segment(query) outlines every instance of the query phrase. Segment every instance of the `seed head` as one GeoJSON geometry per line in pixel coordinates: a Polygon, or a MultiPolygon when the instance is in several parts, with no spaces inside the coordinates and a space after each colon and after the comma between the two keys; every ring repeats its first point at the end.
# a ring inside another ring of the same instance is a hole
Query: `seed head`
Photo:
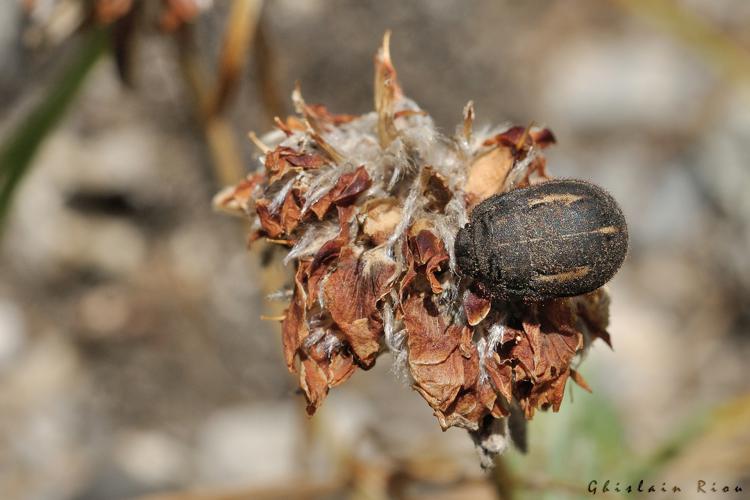
{"type": "Polygon", "coordinates": [[[474,130],[474,106],[469,102],[455,136],[449,137],[438,132],[430,116],[402,93],[390,56],[388,33],[375,57],[375,111],[359,116],[332,114],[324,106],[306,104],[298,87],[293,96],[298,115],[277,121],[278,130],[262,138],[263,166],[237,185],[220,192],[214,200],[217,207],[255,221],[251,241],[261,238],[287,248],[287,261],[294,264],[294,289],[282,326],[282,343],[288,370],[297,375],[311,414],[322,404],[330,388],[345,382],[357,369],[369,370],[383,352],[391,352],[395,368],[429,404],[443,429],[455,426],[470,430],[485,465],[491,464],[491,456],[507,448],[506,433],[523,427],[506,424],[511,412],[530,420],[537,409],[559,410],[568,378],[588,387],[571,364],[597,336],[608,342],[607,323],[608,298],[603,288],[582,296],[534,302],[494,299],[480,283],[458,273],[454,250],[456,234],[467,222],[473,208],[489,196],[549,179],[542,151],[556,141],[550,131],[544,128],[507,126],[474,130]]]}

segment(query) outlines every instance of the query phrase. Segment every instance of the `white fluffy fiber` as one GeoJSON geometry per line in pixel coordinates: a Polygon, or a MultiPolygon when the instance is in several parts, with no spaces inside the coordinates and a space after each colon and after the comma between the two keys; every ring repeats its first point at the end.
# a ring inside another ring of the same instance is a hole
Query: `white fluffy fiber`
{"type": "MultiPolygon", "coordinates": [[[[275,188],[270,208],[273,213],[280,208],[287,193],[295,186],[304,188],[306,199],[301,211],[305,213],[336,184],[341,175],[364,165],[373,185],[363,196],[369,198],[393,196],[401,200],[401,219],[384,245],[387,255],[395,260],[401,272],[405,270],[401,249],[407,230],[413,221],[422,218],[428,218],[449,254],[449,276],[443,284],[444,291],[437,299],[438,305],[447,317],[459,322],[466,322],[462,305],[464,297],[455,278],[456,260],[453,247],[456,233],[468,220],[462,189],[470,162],[485,140],[509,127],[485,127],[475,131],[470,138],[459,135],[448,137],[438,131],[431,117],[421,111],[416,102],[401,97],[395,104],[395,113],[408,110],[413,113],[394,119],[398,135],[384,150],[379,144],[377,129],[378,115],[373,111],[346,123],[322,132],[323,139],[345,159],[343,164],[325,166],[317,170],[301,171],[275,188]],[[445,178],[453,195],[442,214],[426,211],[420,178],[421,169],[428,165],[445,178]]],[[[400,379],[409,380],[405,329],[395,313],[400,298],[394,291],[383,300],[382,312],[386,347],[393,355],[393,369],[400,379]]],[[[306,223],[298,240],[285,257],[284,264],[315,255],[322,246],[339,233],[338,219],[334,218],[306,223]]],[[[476,329],[476,341],[480,356],[480,375],[485,378],[484,360],[503,340],[504,326],[500,315],[494,313],[489,325],[476,329]]],[[[287,146],[299,151],[318,152],[306,132],[296,132],[287,138],[278,130],[264,136],[261,141],[270,146],[287,146]]],[[[337,337],[325,334],[324,327],[310,324],[311,334],[306,341],[310,346],[321,342],[327,352],[338,346],[337,337]]],[[[512,168],[508,181],[514,183],[523,174],[535,155],[531,154],[512,168]]]]}

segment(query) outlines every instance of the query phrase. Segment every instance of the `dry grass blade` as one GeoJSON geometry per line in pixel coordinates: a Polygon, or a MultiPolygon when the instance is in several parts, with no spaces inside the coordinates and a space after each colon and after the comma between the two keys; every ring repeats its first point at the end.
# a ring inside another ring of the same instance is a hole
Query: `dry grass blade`
{"type": "Polygon", "coordinates": [[[110,31],[103,28],[91,29],[82,40],[78,51],[67,66],[63,70],[58,79],[48,88],[45,96],[4,140],[0,146],[0,224],[7,214],[13,195],[24,176],[31,167],[34,156],[47,136],[54,130],[75,98],[90,71],[101,56],[108,48],[110,31]]]}
{"type": "Polygon", "coordinates": [[[271,45],[266,34],[266,29],[262,23],[258,23],[256,30],[256,35],[254,45],[254,53],[255,63],[260,85],[261,97],[267,117],[272,121],[273,117],[284,115],[286,110],[284,101],[278,89],[276,76],[278,72],[276,62],[271,45]]]}
{"type": "Polygon", "coordinates": [[[195,98],[196,106],[195,113],[201,120],[212,158],[212,164],[217,182],[221,185],[229,185],[238,181],[244,176],[244,168],[240,153],[231,127],[219,116],[211,113],[213,98],[207,82],[207,71],[196,56],[192,34],[189,28],[185,27],[178,32],[178,45],[180,65],[184,76],[195,98]]]}
{"type": "Polygon", "coordinates": [[[222,112],[236,88],[240,80],[248,58],[248,52],[256,30],[262,5],[262,0],[233,0],[228,17],[228,21],[223,42],[218,69],[218,78],[214,87],[209,106],[207,110],[209,116],[213,116],[222,112]]]}
{"type": "Polygon", "coordinates": [[[213,117],[208,120],[205,125],[205,132],[207,140],[210,146],[216,173],[217,181],[222,185],[229,185],[238,181],[244,177],[244,169],[240,154],[233,131],[226,121],[218,117],[213,117]]]}

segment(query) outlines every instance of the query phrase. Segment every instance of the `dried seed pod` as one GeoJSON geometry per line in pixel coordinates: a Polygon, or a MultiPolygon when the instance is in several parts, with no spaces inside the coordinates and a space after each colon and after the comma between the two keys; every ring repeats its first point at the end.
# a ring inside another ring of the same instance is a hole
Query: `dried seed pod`
{"type": "Polygon", "coordinates": [[[627,250],[627,226],[621,210],[614,199],[605,190],[582,180],[553,180],[490,197],[477,206],[472,213],[471,220],[457,235],[455,251],[459,268],[463,273],[483,283],[494,296],[535,300],[582,295],[600,287],[612,278],[624,260],[627,250]]]}

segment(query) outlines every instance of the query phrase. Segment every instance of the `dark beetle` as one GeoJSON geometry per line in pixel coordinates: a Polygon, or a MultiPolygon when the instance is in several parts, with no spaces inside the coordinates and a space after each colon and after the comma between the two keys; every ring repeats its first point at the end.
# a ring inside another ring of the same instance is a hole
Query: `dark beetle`
{"type": "Polygon", "coordinates": [[[530,301],[579,295],[590,292],[602,286],[614,276],[625,258],[628,239],[626,222],[621,210],[614,199],[600,187],[580,180],[552,180],[490,197],[475,207],[468,224],[457,233],[455,251],[459,271],[485,285],[492,295],[499,298],[520,298],[530,301]]]}

